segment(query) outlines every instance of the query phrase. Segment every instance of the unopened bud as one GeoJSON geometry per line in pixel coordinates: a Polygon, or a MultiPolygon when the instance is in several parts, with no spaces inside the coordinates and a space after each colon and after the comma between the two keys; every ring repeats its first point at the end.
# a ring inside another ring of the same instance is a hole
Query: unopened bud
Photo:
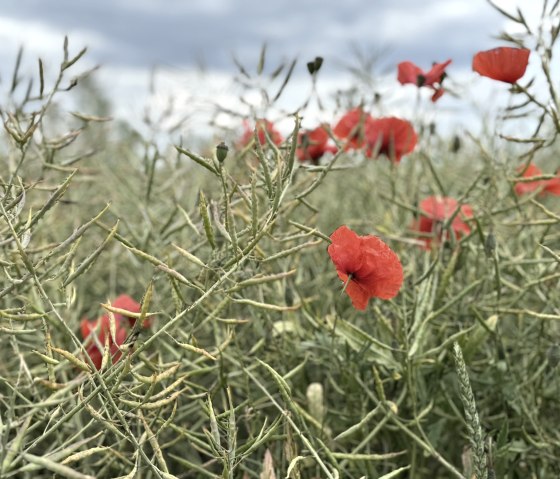
{"type": "Polygon", "coordinates": [[[219,162],[222,163],[224,162],[227,156],[229,149],[227,145],[223,142],[220,142],[216,147],[216,157],[219,162]]]}
{"type": "Polygon", "coordinates": [[[461,140],[459,136],[457,135],[455,135],[452,140],[450,148],[451,152],[456,153],[461,149],[461,140]]]}
{"type": "Polygon", "coordinates": [[[321,57],[317,57],[312,61],[307,63],[307,67],[310,74],[313,75],[317,73],[321,67],[323,62],[323,58],[321,57]]]}

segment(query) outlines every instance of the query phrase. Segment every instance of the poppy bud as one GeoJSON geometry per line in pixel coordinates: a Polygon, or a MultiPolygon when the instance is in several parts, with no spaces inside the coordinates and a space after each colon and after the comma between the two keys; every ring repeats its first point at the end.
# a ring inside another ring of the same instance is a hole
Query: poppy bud
{"type": "Polygon", "coordinates": [[[216,157],[219,162],[222,163],[224,162],[227,156],[229,149],[227,145],[222,141],[222,142],[217,145],[216,148],[216,157]]]}
{"type": "Polygon", "coordinates": [[[307,63],[307,67],[310,74],[313,75],[318,72],[321,67],[323,62],[323,58],[321,57],[317,57],[312,61],[307,63]]]}
{"type": "Polygon", "coordinates": [[[451,152],[456,153],[460,150],[461,146],[461,140],[459,136],[457,135],[456,134],[453,138],[451,145],[451,152]]]}

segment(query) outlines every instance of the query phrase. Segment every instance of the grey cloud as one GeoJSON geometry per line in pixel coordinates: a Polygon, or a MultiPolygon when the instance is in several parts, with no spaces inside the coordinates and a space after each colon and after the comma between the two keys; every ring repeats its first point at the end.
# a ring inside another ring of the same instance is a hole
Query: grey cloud
{"type": "Polygon", "coordinates": [[[490,34],[496,34],[501,20],[482,0],[472,0],[474,14],[455,18],[449,22],[441,24],[417,38],[411,38],[406,24],[402,24],[402,34],[396,33],[390,43],[382,37],[382,27],[388,15],[397,16],[402,13],[408,18],[439,8],[444,0],[426,0],[422,2],[407,0],[349,0],[337,3],[315,0],[305,1],[264,2],[260,0],[195,0],[191,1],[169,0],[101,0],[82,2],[71,0],[20,0],[16,2],[2,2],[0,15],[27,20],[41,21],[67,33],[85,30],[94,32],[106,39],[103,46],[91,45],[91,56],[102,63],[138,66],[161,64],[182,67],[201,62],[211,69],[234,71],[231,56],[233,51],[243,62],[255,64],[261,44],[268,42],[270,57],[276,59],[298,56],[302,61],[298,71],[303,74],[305,70],[304,63],[316,55],[326,57],[325,69],[335,68],[338,59],[349,59],[352,44],[373,50],[388,47],[382,64],[393,65],[404,58],[429,67],[431,62],[453,58],[455,67],[468,64],[474,52],[487,42],[490,34]]]}

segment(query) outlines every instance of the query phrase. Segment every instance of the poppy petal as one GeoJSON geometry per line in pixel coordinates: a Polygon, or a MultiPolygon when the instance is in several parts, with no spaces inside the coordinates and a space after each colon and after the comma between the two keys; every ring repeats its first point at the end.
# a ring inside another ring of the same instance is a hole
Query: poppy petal
{"type": "MultiPolygon", "coordinates": [[[[530,181],[516,182],[514,189],[515,193],[519,196],[530,193],[546,185],[546,181],[540,180],[530,181]]],[[[529,165],[520,167],[516,170],[521,173],[522,173],[521,177],[527,179],[534,177],[538,177],[543,175],[542,170],[533,163],[529,163],[529,165]]]]}
{"type": "Polygon", "coordinates": [[[432,86],[436,83],[441,83],[443,77],[445,73],[445,69],[453,61],[450,59],[445,62],[441,63],[435,63],[429,72],[425,73],[425,86],[432,86]]]}
{"type": "Polygon", "coordinates": [[[336,152],[336,147],[333,145],[327,145],[330,137],[327,131],[322,125],[313,130],[301,133],[298,137],[298,147],[296,151],[296,154],[299,160],[303,162],[308,161],[317,164],[319,159],[328,151],[332,152],[333,147],[336,152]]]}
{"type": "MultiPolygon", "coordinates": [[[[271,121],[264,119],[258,119],[255,124],[257,131],[257,135],[260,145],[266,145],[266,138],[265,131],[275,145],[279,145],[284,141],[283,137],[276,129],[274,125],[271,121]]],[[[254,129],[246,119],[243,123],[244,131],[238,143],[240,148],[247,146],[254,138],[254,129]]]]}
{"type": "Polygon", "coordinates": [[[363,260],[360,237],[352,230],[345,226],[340,226],[330,237],[332,242],[329,246],[327,250],[337,270],[345,274],[349,274],[355,272],[362,266],[363,260]]]}
{"type": "Polygon", "coordinates": [[[436,88],[431,98],[431,101],[435,103],[445,92],[446,91],[442,88],[438,88],[437,90],[436,88]]]}
{"type": "Polygon", "coordinates": [[[479,52],[473,57],[472,69],[481,75],[492,79],[512,84],[518,81],[525,73],[528,63],[530,50],[522,48],[500,47],[491,50],[479,52]]]}
{"type": "Polygon", "coordinates": [[[83,339],[86,339],[92,332],[95,328],[96,326],[96,322],[93,322],[85,318],[81,320],[80,324],[80,328],[81,334],[83,339]]]}
{"type": "Polygon", "coordinates": [[[402,84],[413,83],[411,84],[417,85],[418,77],[424,75],[424,72],[417,66],[413,63],[409,61],[405,61],[398,64],[398,71],[397,80],[402,84]]]}
{"type": "Polygon", "coordinates": [[[341,139],[346,140],[346,148],[360,148],[364,145],[365,139],[365,131],[369,123],[373,120],[370,115],[360,108],[354,108],[345,114],[334,127],[333,130],[334,135],[341,139]]]}
{"type": "Polygon", "coordinates": [[[101,369],[102,361],[102,353],[98,348],[96,345],[90,345],[86,350],[87,353],[97,370],[101,369]]]}
{"type": "MultiPolygon", "coordinates": [[[[421,214],[419,219],[413,222],[411,228],[416,231],[422,234],[422,239],[426,247],[429,248],[433,240],[440,241],[444,238],[443,226],[445,221],[449,219],[456,212],[459,205],[456,199],[451,197],[431,196],[422,200],[419,205],[419,209],[421,214]],[[426,237],[426,235],[431,235],[431,237],[426,237]]],[[[466,220],[474,216],[472,206],[465,204],[460,206],[460,210],[454,217],[451,223],[450,228],[454,235],[459,238],[470,233],[471,229],[466,220]]],[[[449,239],[449,230],[445,234],[445,239],[449,239]]]]}
{"type": "MultiPolygon", "coordinates": [[[[359,283],[355,281],[350,281],[346,287],[345,292],[349,296],[354,307],[358,310],[365,310],[371,297],[368,291],[359,283]]],[[[347,276],[345,281],[339,273],[339,276],[346,285],[347,276]]]]}
{"type": "Polygon", "coordinates": [[[405,120],[394,117],[374,119],[366,126],[366,136],[368,144],[368,149],[366,153],[368,157],[377,156],[383,154],[393,161],[400,162],[401,157],[412,152],[416,146],[417,140],[417,135],[411,123],[405,120]]]}
{"type": "Polygon", "coordinates": [[[560,176],[559,176],[547,181],[545,188],[546,192],[555,196],[560,196],[560,176]]]}
{"type": "Polygon", "coordinates": [[[364,250],[364,255],[367,259],[362,269],[366,274],[362,276],[361,272],[358,276],[361,282],[368,291],[372,297],[378,297],[382,299],[390,299],[396,296],[402,285],[403,281],[403,272],[402,265],[396,253],[389,248],[382,240],[375,236],[369,235],[361,238],[364,250]]]}

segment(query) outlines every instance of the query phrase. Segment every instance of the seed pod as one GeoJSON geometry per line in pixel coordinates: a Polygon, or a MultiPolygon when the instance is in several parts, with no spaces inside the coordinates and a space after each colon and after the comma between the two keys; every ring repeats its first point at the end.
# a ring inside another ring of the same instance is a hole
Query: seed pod
{"type": "Polygon", "coordinates": [[[222,142],[217,145],[216,148],[216,157],[219,162],[222,163],[224,162],[227,156],[229,149],[227,145],[222,141],[222,142]]]}

